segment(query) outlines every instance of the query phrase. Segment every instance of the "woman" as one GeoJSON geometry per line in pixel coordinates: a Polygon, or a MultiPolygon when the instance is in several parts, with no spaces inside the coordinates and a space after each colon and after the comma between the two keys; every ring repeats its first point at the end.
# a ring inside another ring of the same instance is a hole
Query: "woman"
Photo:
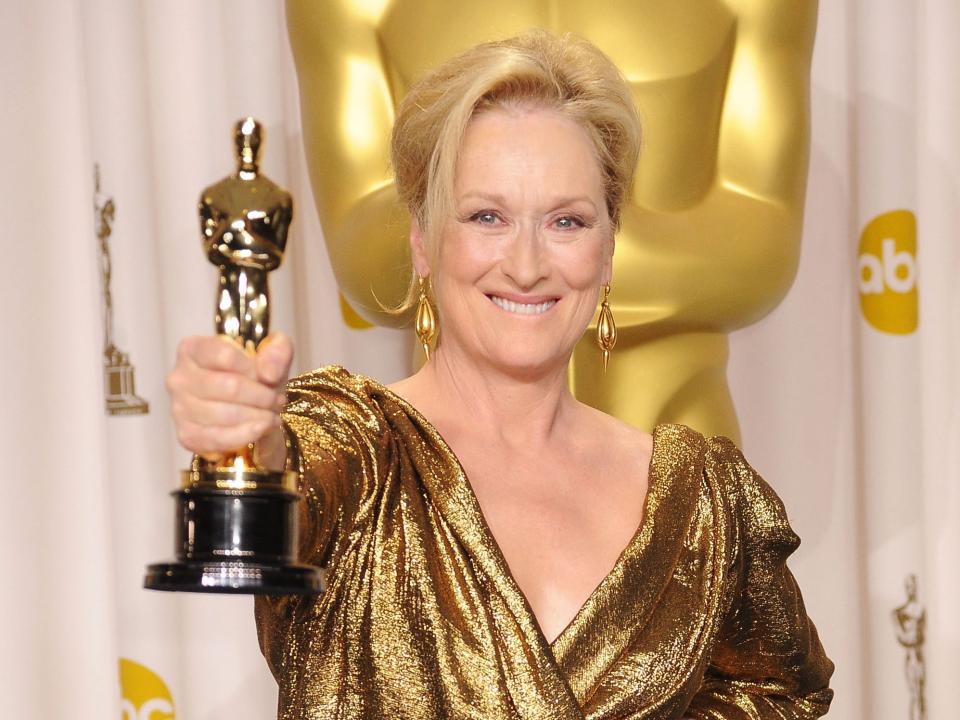
{"type": "Polygon", "coordinates": [[[169,383],[181,443],[207,458],[254,440],[262,466],[298,468],[305,496],[302,559],[328,568],[328,586],[322,597],[257,599],[257,618],[263,650],[280,686],[280,718],[814,718],[826,713],[832,694],[827,686],[831,670],[784,560],[798,546],[779,499],[726,438],[706,438],[681,425],[659,425],[651,436],[577,402],[566,388],[567,361],[610,285],[614,235],[639,148],[639,125],[626,84],[608,60],[588,42],[535,33],[480,46],[445,64],[411,90],[398,112],[392,144],[397,186],[413,217],[410,241],[415,274],[408,305],[417,304],[421,339],[429,351],[431,317],[435,312],[441,332],[422,370],[389,388],[339,368],[324,368],[285,383],[293,352],[289,339],[274,335],[253,359],[218,338],[185,339],[169,383]]]}

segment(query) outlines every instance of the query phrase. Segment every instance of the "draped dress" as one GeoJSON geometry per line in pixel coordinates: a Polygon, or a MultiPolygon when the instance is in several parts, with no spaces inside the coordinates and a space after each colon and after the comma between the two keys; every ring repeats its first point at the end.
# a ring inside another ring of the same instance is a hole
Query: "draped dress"
{"type": "Polygon", "coordinates": [[[327,366],[291,380],[283,420],[288,446],[288,463],[299,472],[302,491],[300,560],[325,568],[327,585],[321,596],[257,597],[254,610],[261,648],[279,687],[279,719],[522,720],[783,720],[824,716],[833,697],[828,685],[834,667],[825,654],[785,559],[800,545],[777,495],[726,437],[706,437],[683,425],[661,424],[655,428],[643,520],[610,570],[555,641],[548,642],[489,528],[462,465],[437,430],[406,401],[372,379],[327,366]]]}

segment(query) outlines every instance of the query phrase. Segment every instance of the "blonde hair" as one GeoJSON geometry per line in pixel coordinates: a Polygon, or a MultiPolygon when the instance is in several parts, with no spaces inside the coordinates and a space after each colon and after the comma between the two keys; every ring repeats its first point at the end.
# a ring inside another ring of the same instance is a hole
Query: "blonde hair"
{"type": "MultiPolygon", "coordinates": [[[[620,212],[633,179],[640,147],[640,122],[629,88],[617,67],[596,46],[573,34],[558,36],[543,30],[535,30],[508,39],[480,44],[440,65],[413,86],[398,107],[391,140],[391,158],[398,194],[420,226],[432,266],[438,254],[440,233],[452,213],[454,176],[463,135],[471,117],[494,108],[532,107],[555,110],[579,123],[589,135],[602,171],[607,209],[615,230],[619,228],[620,212]]],[[[396,312],[405,312],[413,306],[418,296],[418,282],[414,272],[408,295],[396,312]]]]}

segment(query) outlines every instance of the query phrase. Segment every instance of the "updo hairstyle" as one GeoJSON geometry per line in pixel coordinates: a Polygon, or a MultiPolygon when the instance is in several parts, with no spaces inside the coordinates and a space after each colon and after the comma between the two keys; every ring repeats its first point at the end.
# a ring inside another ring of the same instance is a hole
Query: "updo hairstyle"
{"type": "MultiPolygon", "coordinates": [[[[576,121],[588,133],[601,169],[608,212],[615,230],[619,228],[620,212],[632,182],[640,147],[640,123],[631,93],[621,72],[597,47],[572,33],[559,36],[539,29],[506,39],[483,43],[441,64],[413,86],[398,107],[391,138],[391,158],[398,194],[420,226],[432,266],[437,258],[440,232],[453,213],[454,174],[465,129],[473,116],[491,109],[551,109],[576,121]]],[[[415,272],[408,295],[398,312],[413,307],[418,294],[415,272]]]]}

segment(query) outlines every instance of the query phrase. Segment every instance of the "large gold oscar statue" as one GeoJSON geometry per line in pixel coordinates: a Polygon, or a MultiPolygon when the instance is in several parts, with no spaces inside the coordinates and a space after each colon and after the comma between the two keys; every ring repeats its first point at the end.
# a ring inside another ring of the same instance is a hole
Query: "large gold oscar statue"
{"type": "Polygon", "coordinates": [[[377,324],[396,325],[399,319],[383,313],[377,304],[399,302],[409,281],[406,212],[398,205],[388,166],[388,143],[395,104],[425,70],[478,42],[519,33],[533,26],[578,33],[600,46],[627,75],[640,110],[645,136],[635,188],[625,210],[616,249],[610,301],[620,336],[606,373],[589,333],[576,349],[571,370],[571,384],[578,398],[647,430],[659,422],[683,422],[705,433],[740,437],[726,376],[729,331],[751,324],[772,310],[787,292],[797,269],[809,149],[809,70],[817,9],[815,0],[493,0],[460,3],[447,0],[287,0],[288,25],[298,72],[305,143],[314,193],[331,261],[342,291],[359,314],[377,324]]]}

